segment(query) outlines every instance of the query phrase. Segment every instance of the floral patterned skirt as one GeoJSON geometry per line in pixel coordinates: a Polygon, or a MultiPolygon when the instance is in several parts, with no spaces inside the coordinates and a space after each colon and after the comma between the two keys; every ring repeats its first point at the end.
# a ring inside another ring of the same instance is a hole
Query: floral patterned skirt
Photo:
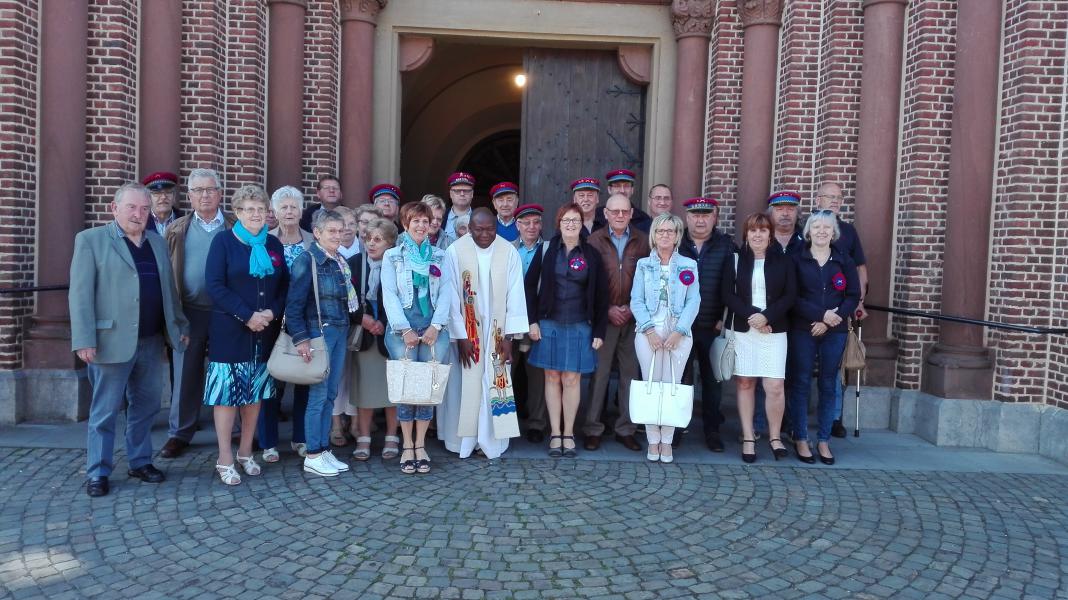
{"type": "Polygon", "coordinates": [[[235,363],[209,362],[206,374],[204,406],[242,406],[251,404],[274,397],[275,391],[275,381],[267,372],[266,362],[249,362],[235,363]]]}

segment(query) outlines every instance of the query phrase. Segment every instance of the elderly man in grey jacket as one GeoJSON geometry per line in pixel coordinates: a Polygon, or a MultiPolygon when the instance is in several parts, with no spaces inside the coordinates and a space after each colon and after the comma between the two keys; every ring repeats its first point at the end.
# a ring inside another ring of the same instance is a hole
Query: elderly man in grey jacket
{"type": "Polygon", "coordinates": [[[152,484],[164,481],[164,474],[153,466],[150,427],[160,407],[163,371],[160,367],[164,342],[179,350],[187,341],[188,323],[183,315],[165,242],[155,231],[145,231],[149,218],[150,196],[146,188],[133,182],[118,188],[111,206],[114,222],[80,232],[76,237],[70,276],[69,302],[73,350],[87,365],[92,391],[87,440],[87,495],[103,496],[109,493],[108,479],[114,468],[113,452],[117,417],[125,399],[127,420],[125,439],[130,476],[152,484]]]}

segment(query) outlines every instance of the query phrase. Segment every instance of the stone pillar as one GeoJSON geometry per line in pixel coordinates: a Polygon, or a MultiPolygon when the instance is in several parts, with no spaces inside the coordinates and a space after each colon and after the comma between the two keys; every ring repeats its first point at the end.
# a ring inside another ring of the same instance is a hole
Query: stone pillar
{"type": "Polygon", "coordinates": [[[736,224],[736,230],[741,231],[745,218],[755,212],[763,211],[770,189],[774,135],[775,98],[779,33],[782,23],[783,0],[748,0],[737,3],[744,32],[743,47],[742,102],[741,110],[736,224]]]}
{"type": "Polygon", "coordinates": [[[178,174],[180,167],[180,127],[181,2],[142,2],[141,22],[142,40],[141,45],[139,126],[138,130],[139,176],[158,171],[168,171],[178,174]]]}
{"type": "MultiPolygon", "coordinates": [[[[997,133],[998,80],[1002,0],[970,0],[957,4],[957,41],[954,70],[955,74],[945,246],[943,259],[942,312],[977,319],[984,318],[987,293],[988,255],[997,133]]],[[[977,326],[940,321],[939,340],[926,360],[922,385],[924,391],[941,397],[988,399],[992,397],[993,365],[991,353],[984,345],[984,329],[977,326]]]]}
{"type": "MultiPolygon", "coordinates": [[[[53,0],[41,4],[39,147],[38,210],[37,285],[67,285],[75,235],[84,228],[85,198],[88,9],[85,0],[53,0]]],[[[67,293],[60,291],[38,293],[35,312],[31,318],[24,345],[24,366],[35,369],[73,369],[77,364],[70,347],[70,330],[67,293]]]]}
{"type": "MultiPolygon", "coordinates": [[[[882,306],[890,306],[890,285],[893,273],[892,258],[893,244],[891,223],[895,220],[895,189],[896,185],[904,27],[908,0],[864,0],[864,32],[856,192],[856,226],[865,251],[869,281],[866,303],[882,306]]],[[[893,386],[896,374],[897,341],[890,336],[888,313],[871,311],[863,327],[868,360],[864,379],[868,385],[893,386]]]]}
{"type": "Polygon", "coordinates": [[[360,203],[371,186],[371,159],[372,143],[374,40],[377,15],[386,5],[388,0],[341,0],[340,5],[340,16],[342,24],[341,59],[340,176],[346,204],[353,205],[360,203]]]}
{"type": "Polygon", "coordinates": [[[302,148],[304,45],[304,18],[307,4],[305,0],[268,0],[269,9],[267,134],[266,177],[268,194],[282,185],[302,186],[302,148]]]}
{"type": "Polygon", "coordinates": [[[702,189],[705,123],[705,116],[707,109],[707,82],[710,32],[712,27],[714,7],[712,0],[674,0],[672,4],[673,27],[677,41],[677,71],[676,75],[671,184],[677,210],[685,199],[701,195],[702,189]]]}

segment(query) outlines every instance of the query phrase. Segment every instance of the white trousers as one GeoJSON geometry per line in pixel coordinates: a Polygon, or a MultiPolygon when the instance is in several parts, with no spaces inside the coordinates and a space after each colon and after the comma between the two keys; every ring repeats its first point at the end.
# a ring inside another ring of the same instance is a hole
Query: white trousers
{"type": "MultiPolygon", "coordinates": [[[[652,364],[654,353],[649,344],[647,335],[640,332],[635,335],[635,348],[638,361],[641,368],[643,380],[676,383],[681,382],[685,364],[693,344],[693,339],[689,336],[682,337],[677,347],[671,351],[663,349],[657,352],[655,358],[655,365],[652,364]]],[[[645,425],[648,444],[672,444],[675,427],[645,425]]],[[[671,331],[665,324],[655,328],[657,334],[664,340],[671,335],[671,331]]]]}

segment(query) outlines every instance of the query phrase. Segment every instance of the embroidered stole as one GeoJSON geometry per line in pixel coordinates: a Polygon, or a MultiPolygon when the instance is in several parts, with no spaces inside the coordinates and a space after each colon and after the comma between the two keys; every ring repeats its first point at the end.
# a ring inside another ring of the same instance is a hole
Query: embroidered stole
{"type": "Polygon", "coordinates": [[[480,407],[484,394],[488,395],[492,426],[492,438],[505,439],[520,435],[508,365],[493,361],[497,354],[497,343],[503,334],[500,327],[506,320],[508,282],[507,277],[509,255],[498,244],[508,244],[498,237],[491,248],[489,291],[490,295],[491,315],[481,315],[478,295],[482,290],[479,279],[478,246],[467,236],[454,243],[458,248],[457,257],[463,298],[465,322],[468,338],[475,344],[477,360],[473,368],[463,368],[461,372],[461,400],[457,434],[461,437],[477,437],[480,407]],[[486,369],[490,369],[490,389],[485,389],[486,369]],[[472,332],[477,332],[477,339],[470,336],[472,332]]]}

